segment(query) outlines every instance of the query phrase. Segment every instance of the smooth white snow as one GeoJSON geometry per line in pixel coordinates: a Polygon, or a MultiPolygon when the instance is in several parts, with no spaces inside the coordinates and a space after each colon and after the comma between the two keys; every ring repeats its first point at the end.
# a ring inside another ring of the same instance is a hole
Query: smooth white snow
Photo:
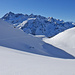
{"type": "Polygon", "coordinates": [[[29,53],[20,51],[13,49],[7,48],[0,46],[0,75],[75,75],[75,59],[67,59],[69,60],[65,59],[60,59],[48,57],[34,54],[29,53]]]}
{"type": "Polygon", "coordinates": [[[64,50],[65,51],[69,53],[74,56],[75,56],[75,27],[70,29],[69,29],[61,33],[60,33],[52,38],[48,39],[50,38],[45,38],[43,39],[46,43],[54,45],[54,46],[64,50]]]}

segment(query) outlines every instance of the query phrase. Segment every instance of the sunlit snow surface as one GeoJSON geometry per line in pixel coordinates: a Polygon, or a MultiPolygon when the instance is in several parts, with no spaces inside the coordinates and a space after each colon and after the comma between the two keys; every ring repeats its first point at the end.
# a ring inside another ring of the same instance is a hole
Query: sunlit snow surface
{"type": "Polygon", "coordinates": [[[75,75],[75,59],[67,59],[69,60],[65,59],[60,59],[48,57],[43,56],[29,53],[24,52],[8,48],[2,47],[0,45],[0,75],[75,75]]]}
{"type": "Polygon", "coordinates": [[[48,38],[44,38],[43,41],[47,42],[46,43],[54,45],[54,46],[64,50],[65,51],[69,53],[75,57],[75,27],[70,29],[69,29],[61,33],[60,33],[54,37],[49,39],[48,38]]]}
{"type": "Polygon", "coordinates": [[[25,34],[24,32],[19,29],[15,28],[11,25],[7,23],[0,19],[0,75],[75,75],[75,58],[71,55],[66,52],[51,45],[46,43],[40,39],[40,38],[25,34]]]}
{"type": "Polygon", "coordinates": [[[0,20],[0,45],[6,47],[15,49],[28,52],[33,53],[39,54],[47,56],[55,57],[60,58],[70,59],[74,59],[75,58],[71,55],[62,50],[55,47],[51,45],[44,42],[39,38],[26,34],[21,30],[17,28],[15,28],[9,24],[5,22],[2,20],[0,20]]]}

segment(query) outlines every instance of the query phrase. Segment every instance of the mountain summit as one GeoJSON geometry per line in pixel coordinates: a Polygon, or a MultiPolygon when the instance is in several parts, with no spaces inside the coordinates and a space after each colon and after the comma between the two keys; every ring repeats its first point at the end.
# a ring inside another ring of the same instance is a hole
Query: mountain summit
{"type": "Polygon", "coordinates": [[[18,28],[23,30],[25,32],[29,34],[38,35],[45,35],[47,37],[51,37],[67,29],[71,28],[75,26],[72,22],[65,22],[62,20],[52,18],[54,17],[49,17],[47,18],[40,15],[36,15],[32,14],[29,15],[25,14],[15,14],[11,12],[10,12],[6,14],[1,18],[4,20],[12,24],[16,27],[18,27],[18,28]]]}

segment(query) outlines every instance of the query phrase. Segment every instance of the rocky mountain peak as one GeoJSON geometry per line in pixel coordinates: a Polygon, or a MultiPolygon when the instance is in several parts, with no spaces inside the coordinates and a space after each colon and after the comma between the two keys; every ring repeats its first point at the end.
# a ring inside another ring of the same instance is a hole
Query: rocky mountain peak
{"type": "Polygon", "coordinates": [[[31,15],[25,14],[26,15],[22,14],[17,13],[19,14],[15,14],[11,12],[10,12],[6,14],[1,18],[4,20],[12,24],[20,29],[21,29],[25,32],[29,34],[38,35],[44,35],[48,37],[51,37],[65,30],[70,28],[75,27],[75,24],[71,22],[64,22],[63,20],[52,18],[54,17],[49,17],[47,18],[43,16],[39,15],[29,14],[31,15]]]}

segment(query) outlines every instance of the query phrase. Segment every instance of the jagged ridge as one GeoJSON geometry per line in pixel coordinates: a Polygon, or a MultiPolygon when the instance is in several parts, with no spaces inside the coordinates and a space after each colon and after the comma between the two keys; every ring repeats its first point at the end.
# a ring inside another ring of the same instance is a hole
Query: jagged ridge
{"type": "Polygon", "coordinates": [[[29,34],[38,35],[45,35],[47,37],[51,37],[69,28],[71,28],[75,26],[75,24],[71,22],[65,22],[62,20],[52,18],[54,17],[49,17],[47,18],[40,15],[36,15],[30,14],[31,15],[24,14],[26,15],[22,14],[15,14],[11,12],[10,12],[6,14],[1,18],[4,20],[8,22],[21,29],[25,32],[29,34]]]}

